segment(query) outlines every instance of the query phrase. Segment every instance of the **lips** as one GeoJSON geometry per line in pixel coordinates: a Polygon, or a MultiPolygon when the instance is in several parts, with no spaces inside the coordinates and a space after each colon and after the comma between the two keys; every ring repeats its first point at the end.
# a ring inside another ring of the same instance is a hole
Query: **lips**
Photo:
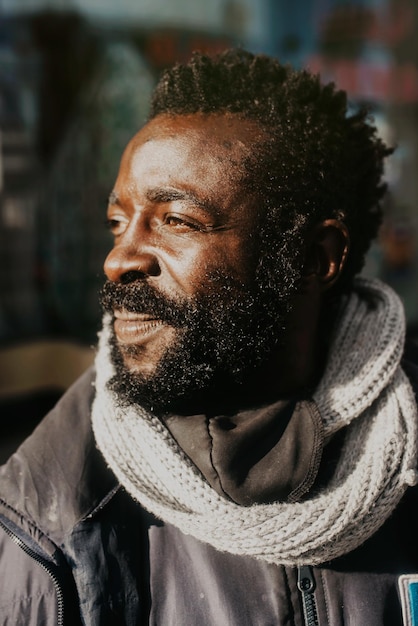
{"type": "Polygon", "coordinates": [[[118,342],[124,344],[137,344],[146,339],[151,335],[157,332],[165,325],[163,321],[148,314],[143,314],[133,313],[126,311],[115,311],[114,329],[118,342]]]}

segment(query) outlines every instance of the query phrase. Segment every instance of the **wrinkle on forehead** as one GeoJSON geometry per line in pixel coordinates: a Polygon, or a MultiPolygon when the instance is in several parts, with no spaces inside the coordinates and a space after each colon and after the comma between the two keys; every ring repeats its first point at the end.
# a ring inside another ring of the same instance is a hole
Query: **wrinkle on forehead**
{"type": "Polygon", "coordinates": [[[195,142],[201,146],[216,146],[223,149],[231,156],[232,152],[236,154],[237,163],[243,158],[250,156],[253,152],[254,144],[267,139],[266,133],[257,122],[251,119],[245,118],[239,114],[227,113],[214,113],[208,114],[198,113],[183,115],[160,114],[145,125],[138,134],[134,137],[133,142],[139,141],[143,143],[151,142],[161,138],[178,140],[183,137],[188,142],[195,142]]]}

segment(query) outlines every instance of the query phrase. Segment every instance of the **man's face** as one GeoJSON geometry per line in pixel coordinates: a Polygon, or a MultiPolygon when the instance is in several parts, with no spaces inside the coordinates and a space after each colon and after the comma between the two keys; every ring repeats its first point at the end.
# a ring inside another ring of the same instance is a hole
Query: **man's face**
{"type": "Polygon", "coordinates": [[[250,371],[277,342],[280,335],[281,317],[289,302],[267,303],[257,289],[256,272],[259,256],[259,227],[262,216],[255,195],[251,194],[244,182],[249,175],[242,164],[251,157],[252,146],[262,133],[255,123],[229,115],[208,115],[195,114],[186,116],[161,115],[151,121],[135,136],[126,149],[108,208],[109,225],[114,236],[114,246],[104,264],[108,280],[103,293],[104,308],[113,312],[114,344],[113,355],[117,372],[115,389],[158,410],[167,409],[176,402],[229,379],[237,384],[245,381],[245,371],[250,371]]]}

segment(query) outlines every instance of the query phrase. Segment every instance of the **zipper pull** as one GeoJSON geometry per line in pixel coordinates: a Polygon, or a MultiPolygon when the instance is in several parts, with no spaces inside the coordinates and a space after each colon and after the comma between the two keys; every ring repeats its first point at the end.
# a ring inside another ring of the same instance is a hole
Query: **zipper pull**
{"type": "Polygon", "coordinates": [[[298,580],[297,585],[302,597],[302,602],[304,618],[306,626],[320,626],[319,623],[315,598],[314,593],[316,586],[313,570],[311,566],[300,566],[298,569],[298,580]]]}

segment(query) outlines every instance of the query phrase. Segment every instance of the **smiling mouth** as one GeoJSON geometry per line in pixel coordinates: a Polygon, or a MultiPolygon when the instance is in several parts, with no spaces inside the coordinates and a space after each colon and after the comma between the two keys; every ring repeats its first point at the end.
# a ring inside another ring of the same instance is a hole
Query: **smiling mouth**
{"type": "Polygon", "coordinates": [[[122,344],[137,344],[162,328],[165,324],[162,320],[154,317],[148,314],[141,314],[124,311],[115,311],[114,329],[118,342],[122,344]]]}

